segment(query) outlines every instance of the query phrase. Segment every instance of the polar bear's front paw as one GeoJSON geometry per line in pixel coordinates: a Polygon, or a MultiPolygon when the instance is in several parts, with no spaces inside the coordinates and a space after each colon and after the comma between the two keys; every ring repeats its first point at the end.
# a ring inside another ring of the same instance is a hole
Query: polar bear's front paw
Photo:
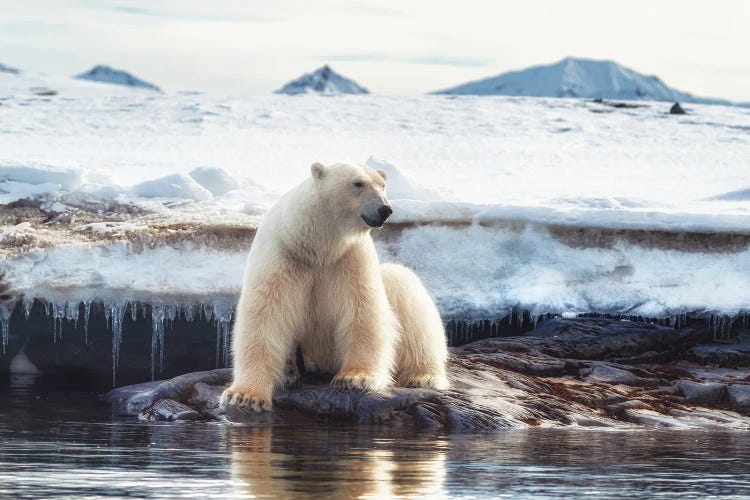
{"type": "Polygon", "coordinates": [[[331,382],[332,386],[339,389],[354,389],[366,391],[373,390],[375,387],[375,378],[371,372],[359,369],[349,369],[340,371],[331,382]]]}
{"type": "Polygon", "coordinates": [[[272,410],[272,394],[268,393],[262,393],[259,391],[231,386],[222,393],[220,400],[220,406],[236,406],[245,408],[249,408],[257,412],[268,411],[272,410]]]}
{"type": "Polygon", "coordinates": [[[431,373],[423,373],[410,376],[402,385],[405,387],[416,388],[445,389],[449,386],[448,382],[445,376],[443,375],[431,373]]]}

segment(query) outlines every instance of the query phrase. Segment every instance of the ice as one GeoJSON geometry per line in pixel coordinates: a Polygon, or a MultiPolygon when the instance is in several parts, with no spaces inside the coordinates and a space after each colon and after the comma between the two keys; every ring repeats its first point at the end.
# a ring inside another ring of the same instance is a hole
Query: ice
{"type": "Polygon", "coordinates": [[[3,354],[5,354],[7,345],[9,340],[9,329],[10,325],[9,316],[5,311],[3,307],[0,307],[0,334],[2,345],[3,350],[3,354]]]}
{"type": "Polygon", "coordinates": [[[0,164],[0,181],[6,182],[9,181],[33,185],[48,184],[58,185],[58,189],[69,191],[76,189],[82,184],[82,172],[78,169],[55,167],[41,164],[37,165],[16,164],[12,163],[0,164]]]}
{"type": "Polygon", "coordinates": [[[166,313],[166,309],[164,305],[158,304],[154,304],[151,308],[152,337],[151,338],[151,379],[154,381],[157,373],[156,369],[157,365],[156,361],[158,355],[159,359],[158,374],[163,372],[164,333],[166,313]]]}
{"type": "Polygon", "coordinates": [[[199,167],[190,171],[189,175],[199,184],[210,192],[215,196],[219,196],[231,191],[241,188],[241,182],[237,179],[231,176],[221,168],[215,167],[199,167]]]}
{"type": "MultiPolygon", "coordinates": [[[[209,304],[216,324],[217,366],[227,363],[233,300],[239,292],[252,231],[270,205],[308,175],[311,162],[363,161],[386,171],[394,214],[383,231],[374,231],[381,259],[404,263],[417,271],[449,321],[474,321],[512,316],[513,329],[528,321],[512,310],[525,309],[530,323],[547,313],[578,315],[593,312],[638,318],[669,318],[671,324],[684,324],[686,313],[732,318],[749,309],[750,230],[749,173],[744,166],[750,155],[750,114],[738,107],[691,105],[688,116],[669,116],[663,103],[643,103],[641,108],[617,109],[582,100],[513,97],[381,96],[218,96],[190,93],[168,95],[66,79],[24,75],[0,75],[3,120],[0,153],[0,205],[27,198],[35,200],[47,217],[32,224],[11,213],[0,228],[1,266],[18,292],[63,305],[63,311],[52,311],[56,324],[66,317],[65,302],[83,301],[83,318],[89,318],[92,300],[125,306],[136,302],[153,305],[153,371],[160,374],[165,329],[178,313],[195,316],[188,304],[209,304]],[[57,90],[58,96],[35,96],[32,86],[57,90]]],[[[458,335],[470,336],[500,330],[500,323],[454,324],[458,335]]]]}
{"type": "Polygon", "coordinates": [[[173,174],[157,179],[142,182],[133,186],[131,191],[134,196],[145,198],[156,198],[165,200],[174,199],[183,200],[204,201],[212,199],[213,195],[190,176],[183,174],[173,174]]]}
{"type": "Polygon", "coordinates": [[[519,227],[486,227],[478,225],[452,227],[431,225],[404,229],[399,236],[377,243],[381,260],[400,262],[414,269],[421,278],[446,317],[473,317],[482,318],[505,314],[518,304],[534,314],[595,311],[656,317],[691,311],[703,311],[707,313],[738,312],[747,309],[750,302],[750,287],[746,286],[750,264],[750,249],[746,247],[738,251],[707,252],[669,248],[649,247],[618,239],[608,246],[597,243],[598,234],[592,231],[588,242],[585,235],[553,231],[544,226],[526,225],[519,227]]]}

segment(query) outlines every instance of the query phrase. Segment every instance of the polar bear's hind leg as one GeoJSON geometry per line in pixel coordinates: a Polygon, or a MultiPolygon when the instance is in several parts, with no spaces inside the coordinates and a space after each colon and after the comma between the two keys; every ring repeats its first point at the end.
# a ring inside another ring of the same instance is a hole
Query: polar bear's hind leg
{"type": "Polygon", "coordinates": [[[396,350],[396,369],[395,378],[397,385],[409,387],[422,387],[440,389],[448,387],[445,364],[448,356],[444,327],[437,308],[418,277],[410,270],[402,266],[394,264],[381,264],[381,271],[389,302],[395,313],[401,326],[401,330],[396,350]]]}

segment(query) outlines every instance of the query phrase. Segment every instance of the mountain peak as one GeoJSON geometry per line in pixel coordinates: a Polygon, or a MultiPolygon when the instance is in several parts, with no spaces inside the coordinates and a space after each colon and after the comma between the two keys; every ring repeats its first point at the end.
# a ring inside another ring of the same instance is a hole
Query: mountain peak
{"type": "Polygon", "coordinates": [[[74,77],[79,79],[111,84],[150,89],[151,90],[160,91],[159,87],[153,84],[140,79],[125,71],[116,69],[106,65],[96,65],[88,71],[74,77]]]}
{"type": "Polygon", "coordinates": [[[19,74],[20,72],[18,69],[4,65],[3,63],[0,63],[0,73],[4,73],[19,74]]]}
{"type": "Polygon", "coordinates": [[[299,94],[314,93],[324,95],[353,94],[368,94],[368,90],[355,82],[335,72],[330,66],[326,64],[312,72],[305,74],[298,78],[287,83],[275,92],[281,94],[287,94],[294,95],[299,94]]]}
{"type": "Polygon", "coordinates": [[[727,103],[721,100],[699,98],[667,86],[657,76],[643,74],[611,60],[596,60],[581,58],[568,57],[548,65],[533,66],[523,70],[508,72],[492,77],[436,92],[440,94],[469,95],[498,95],[585,98],[602,98],[606,99],[674,101],[713,103],[727,103]]]}

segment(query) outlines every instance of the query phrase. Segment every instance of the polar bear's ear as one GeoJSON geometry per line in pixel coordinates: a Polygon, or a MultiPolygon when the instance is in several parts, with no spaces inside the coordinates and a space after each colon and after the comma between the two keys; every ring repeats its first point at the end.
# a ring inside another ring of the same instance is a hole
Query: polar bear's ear
{"type": "Polygon", "coordinates": [[[383,181],[387,181],[387,174],[385,170],[379,169],[377,171],[380,176],[382,177],[383,181]]]}
{"type": "Polygon", "coordinates": [[[326,168],[322,163],[316,162],[311,165],[311,171],[313,178],[318,179],[322,178],[325,174],[326,168]]]}

